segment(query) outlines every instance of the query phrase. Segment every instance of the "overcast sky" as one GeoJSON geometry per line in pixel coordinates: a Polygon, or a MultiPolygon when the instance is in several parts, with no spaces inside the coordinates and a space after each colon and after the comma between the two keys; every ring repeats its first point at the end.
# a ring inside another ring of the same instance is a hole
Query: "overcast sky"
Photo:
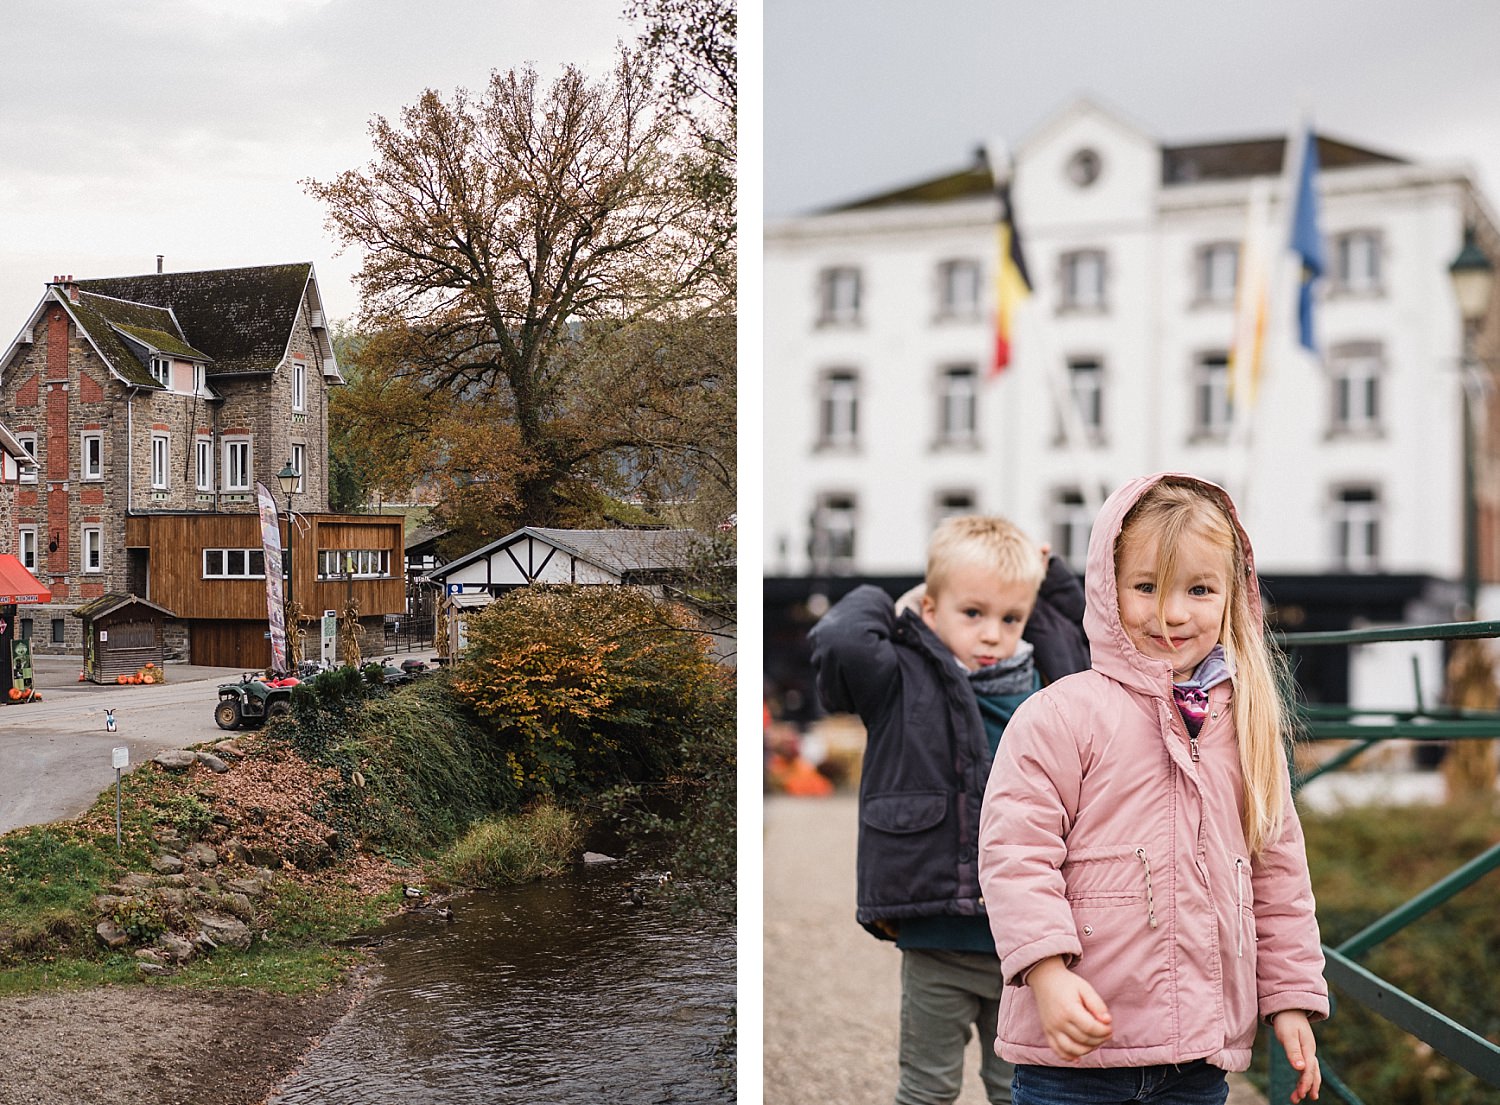
{"type": "Polygon", "coordinates": [[[797,213],[961,168],[981,141],[1001,138],[1013,149],[1078,95],[1088,95],[1165,144],[1283,134],[1304,109],[1327,135],[1415,159],[1476,165],[1492,208],[1500,204],[1500,8],[1494,0],[1006,0],[765,0],[765,207],[770,215],[797,213]]]}
{"type": "Polygon", "coordinates": [[[617,40],[633,41],[637,31],[622,17],[626,0],[445,0],[437,5],[400,0],[71,0],[64,4],[7,4],[5,57],[0,73],[0,346],[8,344],[55,274],[95,277],[154,272],[158,253],[173,271],[312,260],[316,267],[330,318],[350,317],[358,307],[350,279],[359,262],[352,252],[335,257],[336,244],[323,228],[323,208],[303,192],[302,178],[325,180],[369,161],[368,123],[375,114],[394,117],[425,90],[481,89],[491,72],[531,63],[549,80],[569,61],[600,77],[607,73],[617,40]]]}

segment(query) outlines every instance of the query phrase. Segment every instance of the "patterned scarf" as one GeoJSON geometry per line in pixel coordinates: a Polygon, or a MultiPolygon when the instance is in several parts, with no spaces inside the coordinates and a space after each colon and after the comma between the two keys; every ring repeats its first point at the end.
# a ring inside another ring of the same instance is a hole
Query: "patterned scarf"
{"type": "Polygon", "coordinates": [[[1032,642],[1021,640],[1017,645],[1015,653],[1009,658],[968,674],[968,680],[976,695],[997,695],[1023,693],[1032,689],[1034,669],[1032,642]]]}
{"type": "Polygon", "coordinates": [[[1200,732],[1208,710],[1208,691],[1217,684],[1232,678],[1233,673],[1228,665],[1222,645],[1216,645],[1206,658],[1201,662],[1188,680],[1174,684],[1171,692],[1191,736],[1196,738],[1200,732]]]}

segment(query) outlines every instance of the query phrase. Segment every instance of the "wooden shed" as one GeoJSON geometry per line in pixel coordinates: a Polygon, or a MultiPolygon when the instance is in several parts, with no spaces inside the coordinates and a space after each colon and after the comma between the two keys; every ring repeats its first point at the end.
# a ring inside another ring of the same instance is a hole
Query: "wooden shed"
{"type": "Polygon", "coordinates": [[[84,621],[85,676],[96,683],[114,683],[119,675],[133,675],[149,661],[160,667],[165,663],[164,623],[175,616],[171,611],[131,594],[108,593],[77,608],[72,612],[84,621]]]}

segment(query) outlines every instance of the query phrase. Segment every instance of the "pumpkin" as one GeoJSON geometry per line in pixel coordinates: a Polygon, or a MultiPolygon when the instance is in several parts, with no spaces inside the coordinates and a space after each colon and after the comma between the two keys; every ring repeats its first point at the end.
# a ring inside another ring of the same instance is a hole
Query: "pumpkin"
{"type": "Polygon", "coordinates": [[[128,683],[129,679],[127,675],[122,674],[117,676],[116,681],[117,685],[124,685],[128,683]]]}
{"type": "Polygon", "coordinates": [[[9,691],[9,698],[12,700],[18,700],[21,696],[21,692],[19,688],[12,686],[9,691]]]}

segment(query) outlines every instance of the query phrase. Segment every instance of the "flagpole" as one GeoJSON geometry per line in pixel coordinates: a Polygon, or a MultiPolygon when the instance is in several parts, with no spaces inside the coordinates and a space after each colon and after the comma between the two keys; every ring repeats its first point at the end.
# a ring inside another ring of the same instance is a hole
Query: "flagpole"
{"type": "MultiPolygon", "coordinates": [[[[1282,169],[1275,198],[1280,200],[1281,210],[1268,210],[1267,223],[1271,229],[1267,277],[1269,288],[1266,321],[1266,334],[1259,383],[1255,390],[1254,406],[1271,402],[1267,398],[1279,387],[1280,371],[1296,341],[1287,322],[1296,316],[1290,309],[1292,291],[1301,269],[1292,259],[1292,240],[1297,217],[1299,184],[1305,169],[1307,144],[1314,131],[1310,115],[1302,110],[1287,136],[1282,169]]],[[[1249,512],[1258,455],[1265,443],[1253,432],[1253,424],[1245,429],[1243,441],[1244,481],[1241,486],[1239,507],[1248,525],[1252,521],[1249,512]]]]}
{"type": "MultiPolygon", "coordinates": [[[[1024,316],[1028,342],[1039,363],[1060,418],[1064,449],[1074,472],[1086,508],[1093,515],[1103,504],[1103,488],[1095,469],[1096,454],[1077,407],[1064,366],[1054,354],[1049,334],[1033,312],[1030,282],[1027,277],[1024,281],[1026,293],[1020,300],[1011,303],[1009,319],[1011,335],[1020,330],[1024,316]]],[[[1001,249],[997,251],[997,286],[1006,279],[1007,254],[1014,248],[1018,234],[1010,199],[1010,189],[1014,180],[1013,165],[1002,144],[987,143],[984,150],[999,208],[997,224],[1001,249]]],[[[1005,322],[999,315],[1005,308],[1003,295],[997,295],[997,336],[1005,322]]],[[[992,366],[991,379],[1001,370],[992,366]]],[[[1010,350],[1008,356],[1014,361],[1016,352],[1010,350]]]]}

